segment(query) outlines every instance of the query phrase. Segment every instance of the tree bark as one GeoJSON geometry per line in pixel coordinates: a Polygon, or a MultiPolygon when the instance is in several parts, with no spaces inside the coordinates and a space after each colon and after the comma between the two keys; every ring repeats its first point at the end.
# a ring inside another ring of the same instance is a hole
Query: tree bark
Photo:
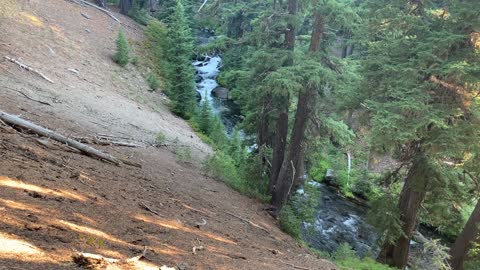
{"type": "Polygon", "coordinates": [[[288,132],[288,103],[280,113],[278,118],[274,143],[272,166],[270,174],[269,191],[271,193],[273,192],[277,182],[276,182],[285,156],[286,144],[288,132]]]}
{"type": "Polygon", "coordinates": [[[324,28],[323,30],[324,26],[323,18],[320,12],[316,10],[315,14],[315,18],[314,21],[313,28],[310,45],[309,48],[309,52],[312,53],[318,52],[320,49],[321,42],[323,38],[324,28]]]}
{"type": "Polygon", "coordinates": [[[121,14],[128,15],[130,10],[131,10],[132,6],[132,0],[120,0],[119,4],[120,12],[121,14]]]}
{"type": "MultiPolygon", "coordinates": [[[[304,157],[303,152],[306,126],[311,114],[316,95],[316,89],[312,87],[308,87],[299,92],[297,108],[295,115],[295,122],[293,127],[287,155],[283,160],[281,169],[276,183],[276,187],[272,195],[272,204],[274,208],[271,214],[275,217],[277,217],[288,198],[293,185],[293,184],[298,181],[299,174],[295,172],[301,167],[301,163],[304,157]]],[[[324,24],[320,12],[316,10],[315,15],[314,30],[313,28],[309,52],[312,54],[318,52],[323,34],[323,30],[324,24]]]]}
{"type": "MultiPolygon", "coordinates": [[[[278,106],[281,107],[279,115],[277,119],[276,130],[275,134],[272,167],[270,174],[269,191],[272,195],[276,186],[279,173],[285,158],[285,152],[287,143],[288,129],[288,116],[290,100],[289,94],[286,97],[281,99],[278,106]]],[[[293,53],[295,46],[295,25],[291,24],[288,24],[285,34],[285,39],[284,44],[285,48],[291,52],[283,66],[292,66],[294,61],[293,57],[293,53]]],[[[293,16],[297,13],[298,5],[298,0],[289,0],[288,5],[288,11],[289,15],[293,16]]]]}
{"type": "Polygon", "coordinates": [[[295,118],[295,121],[291,136],[290,142],[287,155],[283,160],[276,184],[277,184],[272,195],[272,204],[276,210],[272,214],[277,217],[287,199],[297,176],[295,172],[299,167],[300,161],[303,157],[302,153],[303,141],[308,119],[310,115],[311,109],[310,102],[313,100],[315,93],[312,89],[308,88],[300,92],[295,118]]]}
{"type": "Polygon", "coordinates": [[[450,257],[451,255],[450,263],[453,270],[464,270],[463,264],[467,257],[468,253],[472,247],[472,242],[476,240],[479,232],[480,220],[480,201],[479,199],[475,208],[465,226],[460,234],[457,238],[450,251],[450,257]]]}
{"type": "MultiPolygon", "coordinates": [[[[288,50],[293,50],[295,43],[295,27],[296,26],[291,23],[287,23],[287,28],[285,32],[285,48],[288,50]]],[[[294,15],[297,13],[298,5],[298,0],[289,0],[288,3],[288,14],[290,15],[294,15]]]]}
{"type": "Polygon", "coordinates": [[[385,244],[382,248],[378,260],[383,263],[387,263],[388,265],[402,269],[406,268],[409,253],[410,241],[417,225],[417,218],[420,207],[425,197],[428,183],[427,161],[423,154],[418,154],[409,170],[401,193],[399,202],[400,220],[402,223],[402,227],[403,235],[397,240],[395,244],[385,244]]]}

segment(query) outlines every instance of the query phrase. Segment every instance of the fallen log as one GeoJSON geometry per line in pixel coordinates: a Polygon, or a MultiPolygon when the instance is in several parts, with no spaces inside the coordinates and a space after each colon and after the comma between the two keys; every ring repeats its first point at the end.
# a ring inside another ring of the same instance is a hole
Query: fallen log
{"type": "Polygon", "coordinates": [[[4,56],[4,58],[11,62],[16,64],[20,66],[20,67],[24,69],[32,72],[40,76],[44,79],[51,83],[54,83],[54,81],[53,81],[37,70],[15,59],[8,56],[4,56]]]}
{"type": "Polygon", "coordinates": [[[75,0],[72,2],[79,2],[92,7],[97,9],[108,15],[110,17],[116,21],[120,23],[120,20],[114,16],[111,12],[101,7],[86,1],[82,0],[75,0]]]}
{"type": "Polygon", "coordinates": [[[12,125],[18,126],[22,128],[30,130],[35,133],[42,136],[50,138],[59,142],[64,143],[88,155],[99,158],[99,159],[108,161],[116,165],[120,165],[120,160],[111,155],[102,152],[96,149],[74,140],[37,125],[23,119],[17,116],[13,115],[0,111],[0,119],[6,123],[12,125]]]}
{"type": "Polygon", "coordinates": [[[101,255],[97,254],[87,253],[83,253],[79,252],[73,255],[73,261],[78,265],[84,268],[91,269],[101,268],[113,264],[124,264],[133,263],[139,260],[145,256],[147,251],[147,247],[144,247],[143,251],[140,255],[130,258],[124,260],[105,257],[101,255]]]}

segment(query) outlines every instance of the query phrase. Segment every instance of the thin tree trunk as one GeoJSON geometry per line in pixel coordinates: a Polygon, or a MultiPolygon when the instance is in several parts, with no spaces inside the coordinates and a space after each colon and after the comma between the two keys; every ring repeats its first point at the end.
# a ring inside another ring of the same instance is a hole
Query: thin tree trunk
{"type": "Polygon", "coordinates": [[[262,147],[264,145],[270,145],[269,127],[270,123],[269,122],[269,118],[270,112],[272,108],[272,97],[270,93],[267,93],[263,98],[261,115],[260,116],[258,131],[257,141],[258,147],[262,147]]]}
{"type": "Polygon", "coordinates": [[[423,154],[419,154],[414,160],[406,178],[400,197],[399,203],[400,219],[402,226],[403,235],[393,245],[387,244],[383,246],[378,259],[382,262],[394,267],[401,269],[406,268],[409,252],[410,241],[417,225],[417,218],[420,207],[426,195],[426,188],[428,183],[427,162],[423,154]]]}
{"type": "Polygon", "coordinates": [[[475,208],[465,226],[460,234],[457,238],[450,251],[450,255],[451,257],[450,262],[452,269],[457,270],[464,270],[463,264],[467,257],[468,253],[472,247],[472,242],[474,242],[478,236],[480,223],[480,201],[479,199],[475,208]]]}

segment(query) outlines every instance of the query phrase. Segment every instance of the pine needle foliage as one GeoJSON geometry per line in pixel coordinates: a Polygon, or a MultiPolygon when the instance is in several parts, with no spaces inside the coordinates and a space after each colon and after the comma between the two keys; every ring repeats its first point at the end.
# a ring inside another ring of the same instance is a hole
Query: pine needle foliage
{"type": "Polygon", "coordinates": [[[167,92],[172,102],[171,109],[180,116],[189,119],[193,114],[195,106],[195,102],[194,71],[190,60],[193,53],[192,37],[183,5],[182,0],[177,0],[174,12],[168,26],[167,40],[168,44],[165,55],[168,62],[167,81],[167,92]]]}
{"type": "Polygon", "coordinates": [[[130,50],[129,46],[128,41],[123,30],[121,29],[118,33],[118,35],[116,41],[116,46],[117,50],[113,57],[113,60],[122,67],[127,65],[129,62],[130,57],[129,56],[130,50]]]}

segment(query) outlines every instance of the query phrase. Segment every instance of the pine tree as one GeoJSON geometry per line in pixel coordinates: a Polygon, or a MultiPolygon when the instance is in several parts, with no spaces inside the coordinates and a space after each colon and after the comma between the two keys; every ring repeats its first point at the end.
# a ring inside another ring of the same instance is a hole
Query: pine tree
{"type": "Polygon", "coordinates": [[[122,67],[128,64],[129,60],[129,46],[128,41],[123,30],[120,30],[117,37],[116,42],[117,51],[116,52],[113,57],[113,60],[122,67]]]}
{"type": "Polygon", "coordinates": [[[205,134],[209,135],[211,131],[212,119],[211,109],[209,101],[207,97],[207,93],[205,91],[205,98],[202,103],[198,113],[197,114],[197,119],[196,121],[201,132],[205,134]]]}
{"type": "Polygon", "coordinates": [[[167,93],[170,97],[172,101],[172,110],[177,114],[185,118],[191,117],[195,107],[195,100],[194,73],[190,58],[193,52],[192,43],[192,38],[185,14],[183,5],[181,0],[177,0],[175,10],[172,15],[172,19],[169,25],[169,30],[167,36],[168,42],[167,59],[169,64],[168,71],[168,82],[167,93]]]}
{"type": "Polygon", "coordinates": [[[372,143],[376,148],[399,153],[396,158],[411,164],[401,192],[398,204],[402,233],[398,239],[384,244],[378,259],[402,270],[406,265],[409,252],[409,243],[417,224],[421,206],[434,189],[436,195],[441,187],[450,187],[442,195],[431,200],[445,200],[453,197],[444,195],[456,190],[452,187],[458,186],[459,181],[448,172],[457,169],[445,161],[449,159],[460,162],[471,156],[472,147],[475,143],[478,108],[470,102],[476,87],[479,64],[475,60],[475,52],[470,41],[473,24],[478,25],[478,16],[473,12],[468,15],[459,11],[462,5],[472,5],[466,1],[453,3],[440,9],[430,2],[410,1],[366,1],[365,9],[367,12],[364,32],[359,33],[360,38],[367,38],[363,44],[367,49],[368,56],[363,59],[363,72],[364,80],[361,94],[368,96],[364,104],[368,107],[371,115],[372,133],[372,143]]]}

